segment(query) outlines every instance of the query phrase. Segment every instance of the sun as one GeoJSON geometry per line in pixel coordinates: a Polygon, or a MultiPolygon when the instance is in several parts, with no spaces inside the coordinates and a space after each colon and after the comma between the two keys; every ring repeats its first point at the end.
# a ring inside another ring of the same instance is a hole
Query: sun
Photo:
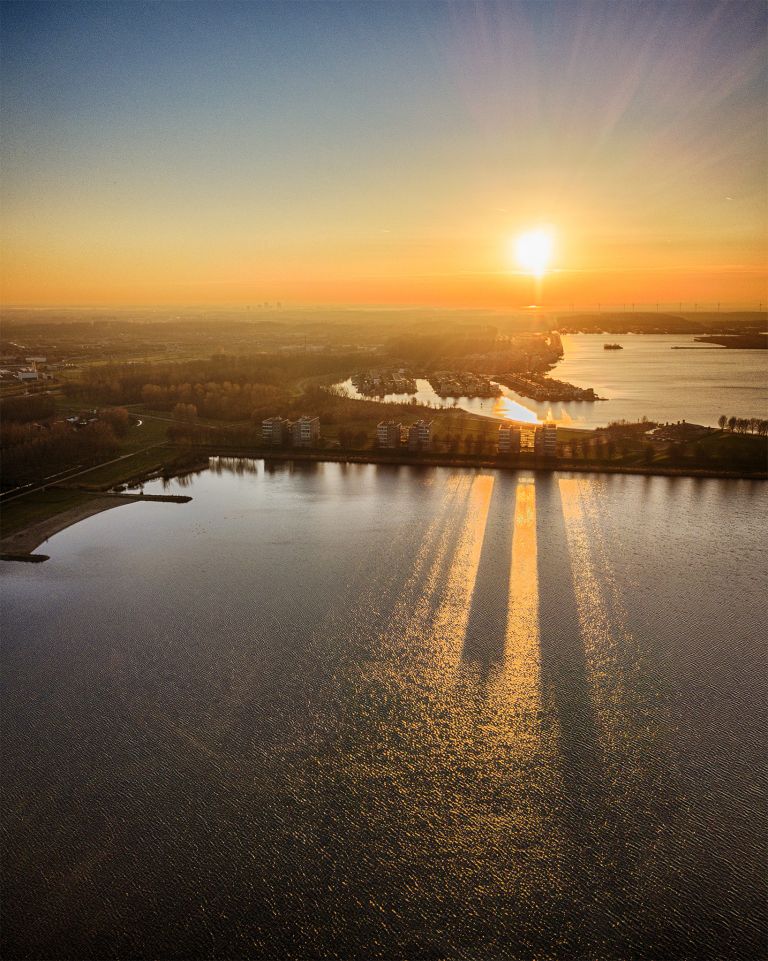
{"type": "Polygon", "coordinates": [[[537,228],[521,234],[514,239],[514,256],[519,267],[538,278],[543,277],[551,260],[554,244],[553,236],[551,230],[544,228],[537,228]]]}

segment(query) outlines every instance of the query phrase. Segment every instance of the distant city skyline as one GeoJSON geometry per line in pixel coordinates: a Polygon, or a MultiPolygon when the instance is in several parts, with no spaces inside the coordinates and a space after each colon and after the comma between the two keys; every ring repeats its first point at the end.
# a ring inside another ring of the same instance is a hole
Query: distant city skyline
{"type": "Polygon", "coordinates": [[[4,3],[0,11],[2,98],[2,304],[7,305],[127,305],[366,304],[480,308],[619,306],[686,310],[766,306],[766,6],[757,2],[418,4],[318,2],[262,4],[4,3]],[[540,285],[508,256],[515,237],[544,225],[553,233],[551,264],[540,285]]]}

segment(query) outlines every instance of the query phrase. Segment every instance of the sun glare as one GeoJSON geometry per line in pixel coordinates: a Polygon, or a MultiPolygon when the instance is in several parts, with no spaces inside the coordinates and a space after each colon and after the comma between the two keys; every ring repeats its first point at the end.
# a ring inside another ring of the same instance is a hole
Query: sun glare
{"type": "Polygon", "coordinates": [[[539,278],[544,275],[551,259],[553,247],[553,237],[551,231],[541,228],[529,231],[518,236],[514,242],[514,251],[517,264],[525,271],[539,278]]]}

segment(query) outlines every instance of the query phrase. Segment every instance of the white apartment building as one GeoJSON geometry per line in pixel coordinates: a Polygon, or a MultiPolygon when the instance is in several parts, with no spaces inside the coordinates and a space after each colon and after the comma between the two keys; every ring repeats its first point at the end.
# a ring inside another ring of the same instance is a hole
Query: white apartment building
{"type": "Polygon", "coordinates": [[[535,439],[535,452],[550,457],[555,457],[557,454],[557,425],[549,422],[537,427],[535,439]]]}
{"type": "Polygon", "coordinates": [[[534,452],[538,427],[533,424],[526,424],[521,426],[520,431],[520,440],[521,450],[527,452],[534,452]]]}
{"type": "Polygon", "coordinates": [[[390,420],[380,422],[377,426],[377,446],[380,448],[392,449],[399,448],[401,443],[402,427],[401,423],[390,420]]]}
{"type": "Polygon", "coordinates": [[[294,447],[303,447],[307,448],[316,446],[320,436],[320,424],[319,417],[312,417],[305,415],[294,422],[291,426],[291,433],[292,443],[294,447]]]}
{"type": "Polygon", "coordinates": [[[500,425],[497,440],[497,452],[501,454],[519,453],[521,446],[521,434],[520,429],[510,426],[500,425]]]}
{"type": "Polygon", "coordinates": [[[261,434],[262,432],[262,440],[265,446],[281,446],[286,440],[289,421],[280,417],[276,416],[262,420],[261,434]]]}
{"type": "Polygon", "coordinates": [[[408,428],[408,448],[411,450],[427,450],[431,449],[432,441],[432,421],[419,420],[413,424],[408,428]]]}

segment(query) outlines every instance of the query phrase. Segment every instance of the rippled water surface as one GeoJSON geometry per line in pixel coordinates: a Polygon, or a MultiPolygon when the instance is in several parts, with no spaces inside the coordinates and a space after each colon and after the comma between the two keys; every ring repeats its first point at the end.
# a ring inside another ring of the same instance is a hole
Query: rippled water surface
{"type": "Polygon", "coordinates": [[[219,463],[184,486],[191,504],[137,503],[94,516],[52,538],[45,565],[3,565],[4,958],[713,959],[765,957],[765,558],[761,541],[768,502],[765,485],[749,482],[311,464],[266,471],[262,462],[219,463]]]}

